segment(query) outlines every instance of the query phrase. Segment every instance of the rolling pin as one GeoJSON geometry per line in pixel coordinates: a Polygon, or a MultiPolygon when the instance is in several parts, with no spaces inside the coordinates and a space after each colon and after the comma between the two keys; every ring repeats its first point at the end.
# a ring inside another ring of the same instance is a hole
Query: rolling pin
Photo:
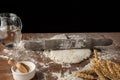
{"type": "Polygon", "coordinates": [[[110,39],[98,39],[89,38],[85,39],[56,39],[50,40],[52,39],[37,41],[28,41],[24,44],[24,48],[27,50],[32,50],[36,51],[45,50],[58,50],[73,49],[86,49],[84,48],[88,49],[86,48],[90,49],[95,47],[93,46],[108,46],[112,44],[114,42],[110,39]]]}

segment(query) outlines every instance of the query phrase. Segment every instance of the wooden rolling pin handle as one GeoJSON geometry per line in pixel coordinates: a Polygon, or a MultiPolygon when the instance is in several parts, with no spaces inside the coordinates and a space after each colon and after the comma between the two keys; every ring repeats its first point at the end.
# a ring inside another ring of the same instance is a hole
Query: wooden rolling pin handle
{"type": "Polygon", "coordinates": [[[96,46],[108,46],[112,44],[113,42],[113,40],[109,39],[93,39],[93,45],[96,46]]]}
{"type": "Polygon", "coordinates": [[[29,41],[24,44],[24,48],[28,50],[52,50],[50,49],[55,50],[70,49],[83,49],[87,48],[90,49],[94,47],[95,46],[108,46],[112,44],[114,42],[110,39],[96,39],[88,38],[86,39],[61,39],[47,40],[42,41],[38,42],[32,41],[31,42],[29,41]]]}

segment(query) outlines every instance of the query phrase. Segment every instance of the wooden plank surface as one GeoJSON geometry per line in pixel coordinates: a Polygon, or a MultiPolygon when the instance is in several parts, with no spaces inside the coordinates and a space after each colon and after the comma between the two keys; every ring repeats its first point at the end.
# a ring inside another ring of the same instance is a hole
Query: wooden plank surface
{"type": "MultiPolygon", "coordinates": [[[[63,73],[67,70],[70,69],[71,71],[76,69],[76,67],[83,66],[89,62],[89,60],[87,60],[78,64],[71,64],[71,67],[66,68],[66,66],[64,69],[63,65],[58,64],[54,63],[50,63],[49,65],[49,69],[47,66],[48,65],[47,63],[51,61],[50,59],[46,58],[45,57],[40,55],[39,53],[35,52],[31,52],[31,53],[35,54],[31,56],[27,54],[28,55],[21,55],[21,57],[16,60],[22,60],[26,59],[30,60],[30,59],[31,57],[33,61],[41,62],[45,64],[45,67],[41,66],[43,65],[41,64],[36,63],[37,69],[40,69],[38,70],[37,71],[37,72],[35,76],[32,80],[57,80],[57,78],[52,76],[53,75],[49,72],[59,72],[63,73]],[[46,76],[45,78],[45,74],[42,73],[46,73],[46,76]],[[30,57],[30,58],[27,58],[27,56],[30,57]]],[[[50,38],[54,36],[54,35],[61,34],[65,34],[70,36],[71,35],[78,35],[82,37],[98,38],[109,38],[113,40],[113,45],[111,46],[118,47],[120,46],[120,34],[119,32],[117,33],[24,33],[23,36],[23,40],[35,39],[42,38],[50,38]]],[[[5,59],[0,58],[0,80],[13,80],[12,74],[10,69],[11,67],[7,64],[7,60],[5,59]]],[[[5,55],[1,50],[0,55],[5,55]]]]}

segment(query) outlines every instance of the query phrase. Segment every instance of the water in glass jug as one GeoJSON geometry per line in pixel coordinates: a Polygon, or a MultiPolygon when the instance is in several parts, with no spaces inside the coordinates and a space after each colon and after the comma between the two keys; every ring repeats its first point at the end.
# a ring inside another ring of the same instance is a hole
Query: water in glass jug
{"type": "Polygon", "coordinates": [[[21,40],[22,36],[22,31],[21,33],[22,27],[22,22],[20,18],[20,16],[19,18],[16,14],[12,13],[0,13],[0,43],[6,46],[10,46],[17,47],[19,44],[21,40]]]}

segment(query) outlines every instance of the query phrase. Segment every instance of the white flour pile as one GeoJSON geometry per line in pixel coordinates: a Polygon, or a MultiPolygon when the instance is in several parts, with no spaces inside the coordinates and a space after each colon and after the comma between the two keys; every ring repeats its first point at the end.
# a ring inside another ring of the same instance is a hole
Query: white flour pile
{"type": "MultiPolygon", "coordinates": [[[[84,59],[88,59],[86,58],[90,57],[91,53],[91,50],[89,49],[72,49],[68,50],[57,50],[45,51],[44,53],[46,57],[48,57],[55,62],[59,64],[66,63],[78,63],[84,60],[84,59]]],[[[62,34],[54,36],[50,39],[67,39],[67,36],[65,34],[62,34]]]]}

